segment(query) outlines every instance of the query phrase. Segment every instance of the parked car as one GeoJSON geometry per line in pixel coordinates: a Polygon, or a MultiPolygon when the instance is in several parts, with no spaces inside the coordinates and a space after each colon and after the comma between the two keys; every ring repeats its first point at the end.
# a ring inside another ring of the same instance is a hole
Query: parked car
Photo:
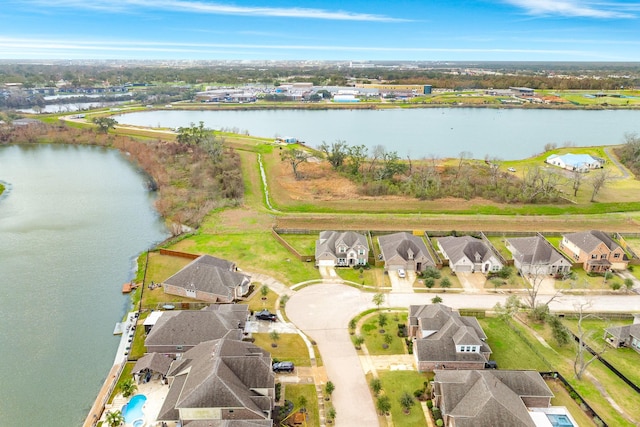
{"type": "Polygon", "coordinates": [[[258,312],[255,314],[256,319],[263,320],[273,321],[277,321],[277,316],[267,310],[263,310],[258,312]]]}
{"type": "Polygon", "coordinates": [[[403,268],[399,268],[397,271],[398,275],[400,278],[404,278],[406,277],[406,273],[404,269],[403,268]]]}
{"type": "Polygon", "coordinates": [[[516,172],[516,169],[512,167],[511,167],[507,169],[509,170],[507,171],[512,172],[516,172]]]}
{"type": "Polygon", "coordinates": [[[486,364],[485,362],[485,369],[497,369],[498,367],[497,362],[493,360],[489,360],[486,364]]]}
{"type": "Polygon", "coordinates": [[[294,366],[293,362],[283,361],[285,362],[277,362],[272,365],[272,367],[273,371],[277,373],[284,372],[289,372],[289,373],[294,371],[294,366]]]}

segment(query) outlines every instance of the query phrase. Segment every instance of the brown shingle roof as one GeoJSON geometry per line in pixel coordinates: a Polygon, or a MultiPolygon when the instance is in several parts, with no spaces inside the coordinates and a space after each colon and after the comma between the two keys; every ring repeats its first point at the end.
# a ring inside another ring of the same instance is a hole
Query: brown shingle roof
{"type": "Polygon", "coordinates": [[[155,353],[151,353],[145,355],[138,360],[134,366],[132,370],[132,374],[138,373],[146,369],[165,375],[168,373],[170,367],[173,360],[169,357],[163,354],[155,353]]]}

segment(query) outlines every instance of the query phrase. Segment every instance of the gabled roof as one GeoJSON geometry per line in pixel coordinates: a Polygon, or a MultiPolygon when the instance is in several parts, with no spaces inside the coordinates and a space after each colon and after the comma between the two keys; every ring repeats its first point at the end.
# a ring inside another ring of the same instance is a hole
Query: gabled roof
{"type": "Polygon", "coordinates": [[[494,254],[486,243],[479,239],[469,236],[462,236],[458,237],[450,236],[438,238],[438,242],[447,256],[453,264],[458,263],[461,259],[466,258],[472,262],[476,262],[476,255],[479,255],[480,263],[489,260],[494,254]]]}
{"type": "Polygon", "coordinates": [[[133,374],[138,373],[146,369],[155,372],[165,375],[168,373],[170,367],[173,360],[169,357],[163,354],[155,353],[151,353],[145,355],[139,359],[134,366],[131,372],[133,374]]]}
{"type": "Polygon", "coordinates": [[[273,427],[273,420],[269,419],[261,419],[259,420],[199,420],[187,422],[183,425],[186,427],[273,427]]]}
{"type": "Polygon", "coordinates": [[[164,281],[164,283],[189,290],[207,292],[212,294],[225,296],[229,299],[234,299],[234,289],[250,280],[249,276],[233,271],[235,268],[235,264],[229,261],[207,255],[202,255],[194,260],[179,271],[164,281]]]}
{"type": "MultiPolygon", "coordinates": [[[[204,341],[221,338],[228,335],[241,337],[248,314],[248,306],[239,304],[232,310],[227,308],[217,309],[210,308],[197,311],[165,311],[160,317],[149,333],[145,341],[145,346],[159,346],[164,345],[179,346],[194,346],[204,341]]],[[[219,307],[234,306],[230,304],[219,307]]]]}
{"type": "Polygon", "coordinates": [[[398,257],[405,261],[412,259],[421,259],[433,266],[436,266],[422,238],[406,232],[400,232],[378,237],[381,251],[385,261],[398,257]]]}
{"type": "Polygon", "coordinates": [[[441,407],[443,414],[454,417],[456,427],[492,427],[496,426],[531,427],[535,426],[522,399],[524,397],[535,397],[552,398],[553,394],[539,374],[533,371],[455,370],[436,370],[434,381],[439,392],[442,396],[442,403],[441,407]]]}
{"type": "Polygon", "coordinates": [[[242,408],[253,412],[256,416],[266,418],[272,407],[272,398],[258,393],[259,389],[273,389],[275,385],[275,378],[272,371],[270,354],[251,343],[228,339],[220,339],[201,343],[186,353],[172,365],[169,375],[175,377],[163,406],[159,420],[177,420],[176,411],[183,408],[242,408]]]}
{"type": "Polygon", "coordinates": [[[544,237],[537,235],[538,236],[514,238],[507,239],[508,247],[511,251],[514,259],[518,260],[520,264],[529,265],[540,265],[553,264],[559,261],[563,260],[570,264],[544,237]]]}
{"type": "Polygon", "coordinates": [[[588,253],[592,252],[597,246],[603,243],[612,251],[620,247],[608,234],[598,230],[586,231],[566,234],[562,236],[577,246],[582,250],[588,253]]]}
{"type": "Polygon", "coordinates": [[[630,336],[640,339],[640,324],[634,324],[630,325],[606,328],[605,331],[619,339],[626,339],[630,336]]]}
{"type": "Polygon", "coordinates": [[[344,243],[349,248],[353,248],[354,246],[361,245],[368,249],[367,239],[365,235],[351,231],[344,232],[330,231],[321,231],[319,238],[316,242],[316,249],[315,254],[317,258],[326,253],[336,256],[336,248],[339,243],[344,243]]]}
{"type": "Polygon", "coordinates": [[[449,362],[471,361],[484,362],[485,358],[482,353],[491,353],[491,349],[485,342],[486,336],[475,317],[462,316],[448,307],[441,304],[433,304],[424,306],[410,306],[409,325],[417,325],[422,330],[437,331],[426,337],[414,340],[414,350],[419,361],[442,362],[449,362]],[[456,352],[456,345],[480,345],[480,353],[470,352],[456,352]]]}

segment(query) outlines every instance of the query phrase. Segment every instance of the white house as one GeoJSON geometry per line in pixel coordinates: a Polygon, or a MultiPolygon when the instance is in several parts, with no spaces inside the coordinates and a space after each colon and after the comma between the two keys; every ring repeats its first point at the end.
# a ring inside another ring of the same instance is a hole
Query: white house
{"type": "Polygon", "coordinates": [[[592,169],[598,169],[604,167],[604,159],[596,158],[586,154],[578,154],[566,153],[568,154],[561,155],[553,154],[547,157],[545,161],[546,163],[572,171],[586,172],[592,169]]]}

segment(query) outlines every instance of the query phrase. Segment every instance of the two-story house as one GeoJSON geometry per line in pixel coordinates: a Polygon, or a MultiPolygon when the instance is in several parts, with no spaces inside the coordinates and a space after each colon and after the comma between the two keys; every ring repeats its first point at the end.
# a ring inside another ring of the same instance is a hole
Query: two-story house
{"type": "Polygon", "coordinates": [[[484,369],[486,364],[489,360],[491,350],[486,341],[486,336],[475,317],[463,316],[443,304],[431,304],[429,305],[413,305],[409,307],[409,337],[413,338],[413,350],[416,363],[419,371],[432,371],[436,369],[484,369]]]}
{"type": "Polygon", "coordinates": [[[322,231],[316,243],[315,258],[316,266],[335,267],[348,267],[365,265],[368,263],[369,249],[366,236],[362,234],[351,231],[344,232],[330,231],[322,231]]]}
{"type": "Polygon", "coordinates": [[[585,271],[590,272],[605,272],[611,270],[626,270],[629,261],[623,249],[607,234],[601,231],[595,230],[565,234],[560,244],[560,249],[567,253],[575,263],[582,263],[585,271]]]}

